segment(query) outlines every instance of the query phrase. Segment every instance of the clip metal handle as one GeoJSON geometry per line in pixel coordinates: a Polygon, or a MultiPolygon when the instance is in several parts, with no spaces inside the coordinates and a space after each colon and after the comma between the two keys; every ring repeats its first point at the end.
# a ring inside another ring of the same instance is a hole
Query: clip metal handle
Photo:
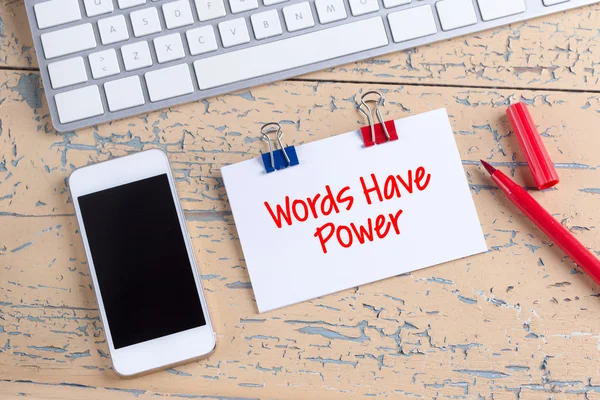
{"type": "Polygon", "coordinates": [[[367,118],[370,127],[371,137],[371,141],[375,143],[375,128],[371,109],[367,103],[370,102],[375,103],[375,113],[377,117],[378,121],[383,127],[383,131],[388,141],[390,141],[391,137],[385,124],[381,112],[381,107],[385,105],[385,97],[378,91],[368,91],[361,96],[361,103],[358,107],[359,111],[363,113],[367,118]],[[371,95],[375,95],[379,97],[378,99],[366,99],[366,97],[371,95]]]}
{"type": "Polygon", "coordinates": [[[281,150],[286,161],[288,166],[291,166],[291,161],[288,155],[282,142],[283,132],[280,124],[275,122],[271,122],[266,124],[261,127],[262,140],[268,142],[271,166],[274,170],[275,168],[274,149],[272,140],[269,135],[270,134],[275,132],[277,141],[279,145],[279,149],[281,150]]]}

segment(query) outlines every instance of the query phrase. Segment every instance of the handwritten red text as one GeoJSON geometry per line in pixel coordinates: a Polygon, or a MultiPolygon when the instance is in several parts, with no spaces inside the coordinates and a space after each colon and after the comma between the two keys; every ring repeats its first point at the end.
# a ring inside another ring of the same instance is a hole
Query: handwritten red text
{"type": "MultiPolygon", "coordinates": [[[[306,198],[292,199],[286,195],[283,204],[277,204],[273,207],[266,200],[264,204],[275,225],[280,229],[285,225],[291,226],[295,223],[302,223],[314,218],[314,220],[344,211],[350,211],[355,203],[355,198],[350,193],[351,187],[347,186],[335,192],[331,189],[330,185],[326,185],[323,192],[306,198]]],[[[332,243],[336,243],[343,248],[349,248],[357,244],[364,244],[385,238],[389,235],[401,235],[399,220],[404,211],[399,209],[393,213],[380,214],[373,218],[369,217],[361,224],[351,222],[346,225],[327,222],[317,228],[313,236],[317,239],[324,254],[327,254],[332,243]]],[[[367,177],[360,177],[359,180],[365,200],[368,205],[399,199],[403,196],[426,190],[431,181],[431,174],[427,173],[424,167],[420,166],[414,170],[408,170],[405,174],[390,175],[383,179],[379,179],[375,174],[371,174],[367,177]]]]}

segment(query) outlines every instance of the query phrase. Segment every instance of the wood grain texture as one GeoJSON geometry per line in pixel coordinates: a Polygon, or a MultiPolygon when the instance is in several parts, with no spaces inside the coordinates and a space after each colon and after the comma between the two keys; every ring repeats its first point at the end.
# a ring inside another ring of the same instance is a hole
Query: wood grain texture
{"type": "Polygon", "coordinates": [[[283,82],[63,135],[52,130],[22,1],[0,0],[0,399],[146,399],[160,397],[220,400],[243,399],[442,398],[487,399],[600,399],[600,317],[599,288],[508,203],[476,164],[479,157],[490,161],[526,186],[534,185],[504,114],[506,106],[520,100],[529,103],[563,182],[555,189],[533,193],[583,242],[600,254],[600,133],[599,63],[600,57],[600,5],[585,8],[308,75],[295,81],[283,82]],[[264,122],[277,121],[284,125],[286,143],[301,144],[352,130],[365,123],[355,109],[357,93],[370,89],[384,90],[389,101],[385,112],[387,118],[400,118],[443,106],[447,108],[490,251],[484,254],[356,288],[266,314],[258,314],[220,172],[221,166],[257,156],[264,150],[257,131],[264,122]],[[74,168],[149,148],[165,149],[173,166],[218,337],[217,351],[210,359],[133,380],[121,380],[112,372],[66,180],[74,168]]]}
{"type": "Polygon", "coordinates": [[[316,82],[283,82],[71,133],[59,134],[52,129],[38,74],[30,71],[0,71],[0,356],[0,398],[16,398],[22,395],[43,399],[117,399],[163,397],[213,399],[340,399],[366,397],[403,398],[527,399],[532,398],[600,399],[600,307],[598,286],[591,281],[497,191],[476,162],[481,157],[513,175],[517,182],[531,187],[532,180],[504,114],[506,106],[518,100],[528,101],[563,182],[555,189],[531,193],[546,205],[573,233],[591,248],[600,251],[600,162],[598,130],[600,99],[593,94],[550,91],[541,93],[511,89],[483,89],[316,82]],[[270,313],[258,314],[220,172],[221,166],[257,156],[264,149],[258,131],[262,123],[276,120],[284,125],[286,143],[301,144],[352,130],[365,123],[355,109],[357,93],[370,89],[382,90],[387,96],[386,118],[400,118],[443,106],[447,108],[490,251],[484,254],[348,290],[270,313]],[[217,352],[209,359],[132,380],[121,380],[112,372],[66,180],[74,168],[149,148],[165,149],[173,166],[218,337],[217,352]]]}
{"type": "MultiPolygon", "coordinates": [[[[600,69],[599,58],[600,36],[598,24],[600,17],[600,4],[549,16],[411,50],[388,55],[307,75],[301,79],[315,80],[373,82],[393,84],[459,85],[477,87],[511,87],[600,91],[600,69]]],[[[0,0],[0,66],[19,68],[37,68],[37,64],[23,0],[0,0]]]]}

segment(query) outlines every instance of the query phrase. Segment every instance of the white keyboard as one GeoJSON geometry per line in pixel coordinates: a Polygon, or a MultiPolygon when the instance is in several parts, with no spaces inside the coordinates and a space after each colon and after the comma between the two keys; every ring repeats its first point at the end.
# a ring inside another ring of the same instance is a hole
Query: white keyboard
{"type": "Polygon", "coordinates": [[[226,0],[25,0],[44,85],[54,126],[58,131],[67,131],[189,102],[366,58],[397,51],[576,7],[596,3],[600,0],[226,0]]]}

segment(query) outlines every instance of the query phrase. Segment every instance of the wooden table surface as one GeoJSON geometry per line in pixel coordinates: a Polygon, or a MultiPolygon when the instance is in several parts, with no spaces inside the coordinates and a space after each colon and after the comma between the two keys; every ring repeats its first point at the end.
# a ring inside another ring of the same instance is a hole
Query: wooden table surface
{"type": "Polygon", "coordinates": [[[480,157],[494,163],[522,184],[532,186],[529,170],[504,114],[508,105],[521,100],[529,104],[562,180],[556,189],[531,193],[581,240],[600,255],[600,4],[343,67],[62,135],[53,130],[42,88],[22,0],[0,0],[0,399],[27,397],[41,399],[147,399],[161,397],[211,399],[294,399],[405,398],[529,399],[536,398],[600,399],[600,289],[504,198],[476,164],[480,157]],[[255,157],[264,149],[258,131],[263,122],[278,121],[285,125],[287,143],[301,144],[358,128],[365,122],[355,110],[357,94],[370,88],[386,92],[386,118],[399,118],[445,106],[448,111],[489,248],[487,253],[356,288],[265,314],[258,314],[220,171],[223,165],[255,157]],[[132,380],[121,380],[113,373],[66,180],[76,167],[150,148],[167,150],[176,176],[219,340],[212,358],[132,380]]]}

